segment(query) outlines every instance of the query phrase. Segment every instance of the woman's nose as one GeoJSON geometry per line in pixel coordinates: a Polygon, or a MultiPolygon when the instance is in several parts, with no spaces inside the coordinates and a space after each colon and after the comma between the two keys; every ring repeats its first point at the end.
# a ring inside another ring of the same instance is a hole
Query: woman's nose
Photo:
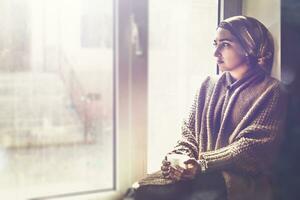
{"type": "Polygon", "coordinates": [[[221,55],[218,47],[216,47],[213,54],[215,57],[219,57],[221,55]]]}

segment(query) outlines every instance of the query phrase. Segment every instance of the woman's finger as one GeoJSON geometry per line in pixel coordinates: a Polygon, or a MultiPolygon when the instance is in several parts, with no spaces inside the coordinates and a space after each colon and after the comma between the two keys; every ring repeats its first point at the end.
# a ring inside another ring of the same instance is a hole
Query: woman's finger
{"type": "Polygon", "coordinates": [[[184,169],[178,166],[172,167],[171,165],[170,170],[170,177],[174,180],[180,180],[184,171],[184,169]]]}
{"type": "Polygon", "coordinates": [[[161,167],[162,175],[166,178],[168,178],[170,173],[170,169],[171,171],[170,166],[166,166],[164,165],[162,166],[161,167]]]}
{"type": "Polygon", "coordinates": [[[161,170],[164,171],[170,171],[170,166],[163,166],[165,165],[161,166],[161,170]]]}
{"type": "Polygon", "coordinates": [[[170,166],[171,165],[170,161],[164,160],[163,159],[162,164],[165,165],[170,166]]]}
{"type": "Polygon", "coordinates": [[[181,176],[181,172],[180,174],[179,172],[175,170],[171,170],[169,176],[172,180],[176,180],[176,181],[180,180],[181,176]]]}
{"type": "Polygon", "coordinates": [[[173,168],[181,174],[184,173],[185,169],[177,165],[178,166],[176,166],[173,168]]]}
{"type": "Polygon", "coordinates": [[[197,167],[196,167],[192,165],[190,166],[188,166],[188,167],[184,172],[182,175],[182,178],[185,179],[193,179],[197,173],[197,167]]]}
{"type": "Polygon", "coordinates": [[[168,177],[170,174],[170,172],[168,171],[162,171],[162,175],[165,177],[168,177]]]}

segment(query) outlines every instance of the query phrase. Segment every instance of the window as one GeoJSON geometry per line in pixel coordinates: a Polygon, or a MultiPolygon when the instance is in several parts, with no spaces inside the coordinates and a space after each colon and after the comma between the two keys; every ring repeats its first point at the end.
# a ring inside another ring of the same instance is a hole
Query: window
{"type": "Polygon", "coordinates": [[[213,47],[212,43],[218,21],[218,1],[204,0],[206,1],[188,0],[168,0],[164,1],[152,0],[149,3],[149,69],[148,82],[149,86],[148,97],[149,101],[148,108],[148,172],[152,172],[159,169],[164,155],[171,150],[180,136],[182,120],[188,113],[190,107],[194,99],[195,92],[199,87],[204,78],[208,76],[216,73],[216,66],[213,56],[213,47]]]}
{"type": "Polygon", "coordinates": [[[114,134],[114,97],[113,92],[114,86],[113,43],[113,1],[101,0],[0,0],[0,23],[2,28],[0,32],[0,136],[0,196],[4,199],[39,199],[48,197],[65,196],[115,189],[114,134]],[[94,32],[98,37],[92,37],[94,32]]]}

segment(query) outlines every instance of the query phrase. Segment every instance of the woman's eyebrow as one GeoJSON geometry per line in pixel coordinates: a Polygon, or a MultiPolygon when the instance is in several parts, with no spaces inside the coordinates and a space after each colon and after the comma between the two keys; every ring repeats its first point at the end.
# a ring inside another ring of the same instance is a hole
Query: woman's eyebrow
{"type": "MultiPolygon", "coordinates": [[[[218,40],[218,42],[225,42],[223,41],[233,42],[233,40],[231,39],[226,38],[218,40]]],[[[217,40],[214,40],[214,43],[217,43],[217,40]]]]}

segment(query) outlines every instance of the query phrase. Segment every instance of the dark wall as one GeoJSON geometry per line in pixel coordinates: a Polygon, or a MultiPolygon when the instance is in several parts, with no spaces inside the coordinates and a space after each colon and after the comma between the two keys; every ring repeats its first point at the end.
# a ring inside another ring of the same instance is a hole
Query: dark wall
{"type": "Polygon", "coordinates": [[[286,86],[288,94],[288,107],[287,120],[286,137],[282,149],[279,162],[279,186],[278,193],[281,200],[300,200],[300,0],[281,0],[281,54],[282,80],[286,86]]]}

